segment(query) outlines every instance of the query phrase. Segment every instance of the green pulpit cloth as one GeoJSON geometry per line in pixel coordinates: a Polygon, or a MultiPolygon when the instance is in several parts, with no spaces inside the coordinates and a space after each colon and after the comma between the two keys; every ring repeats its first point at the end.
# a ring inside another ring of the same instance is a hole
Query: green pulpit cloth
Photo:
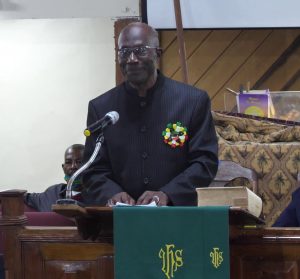
{"type": "Polygon", "coordinates": [[[228,207],[218,206],[219,207],[208,206],[203,207],[118,207],[114,208],[114,238],[115,260],[115,279],[187,279],[229,279],[229,228],[228,207]]]}

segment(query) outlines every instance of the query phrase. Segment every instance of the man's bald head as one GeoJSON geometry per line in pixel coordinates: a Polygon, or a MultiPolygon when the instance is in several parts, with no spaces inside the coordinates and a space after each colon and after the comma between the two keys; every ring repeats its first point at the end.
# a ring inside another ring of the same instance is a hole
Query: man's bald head
{"type": "Polygon", "coordinates": [[[66,158],[66,155],[74,151],[81,151],[83,154],[84,149],[84,145],[82,144],[74,144],[70,146],[66,149],[64,156],[65,155],[66,158]]]}
{"type": "Polygon", "coordinates": [[[80,144],[73,144],[66,149],[64,156],[64,164],[62,164],[63,172],[64,170],[65,175],[70,176],[74,174],[80,167],[82,163],[83,159],[84,147],[84,145],[80,144]]]}
{"type": "Polygon", "coordinates": [[[144,23],[140,22],[129,23],[126,27],[124,27],[120,33],[118,40],[118,44],[119,48],[125,47],[124,46],[124,42],[136,40],[140,40],[143,41],[143,44],[148,45],[152,47],[159,47],[159,41],[158,34],[156,30],[150,26],[144,23]]]}

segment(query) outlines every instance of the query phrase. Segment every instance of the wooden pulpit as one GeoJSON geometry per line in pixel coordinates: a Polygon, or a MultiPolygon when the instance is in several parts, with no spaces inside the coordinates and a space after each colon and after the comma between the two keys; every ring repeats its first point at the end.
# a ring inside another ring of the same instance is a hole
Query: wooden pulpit
{"type": "Polygon", "coordinates": [[[0,198],[2,206],[2,215],[0,221],[0,227],[4,240],[5,268],[5,279],[63,279],[101,279],[113,279],[113,255],[112,234],[107,231],[97,241],[85,240],[78,234],[77,227],[61,227],[45,226],[41,227],[33,226],[26,226],[26,217],[24,213],[23,195],[26,191],[7,191],[0,193],[0,198]]]}
{"type": "MultiPolygon", "coordinates": [[[[79,228],[86,228],[85,223],[89,226],[91,221],[95,223],[97,234],[93,235],[94,240],[84,240],[81,236],[88,236],[89,232],[84,231],[78,232],[77,227],[32,227],[26,226],[26,220],[23,207],[23,197],[24,191],[8,191],[0,193],[0,197],[2,205],[2,216],[0,220],[0,227],[5,243],[5,259],[6,279],[75,278],[114,279],[114,259],[112,210],[108,208],[83,208],[75,206],[64,207],[56,206],[54,210],[71,218],[77,217],[79,221],[79,228]]],[[[300,230],[296,228],[266,228],[261,221],[246,212],[232,207],[229,214],[230,224],[230,279],[265,279],[272,278],[293,279],[300,278],[300,230]]]]}

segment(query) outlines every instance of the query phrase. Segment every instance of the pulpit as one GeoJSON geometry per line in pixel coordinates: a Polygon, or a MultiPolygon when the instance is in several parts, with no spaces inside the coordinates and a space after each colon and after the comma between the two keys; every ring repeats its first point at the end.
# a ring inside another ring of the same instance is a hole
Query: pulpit
{"type": "Polygon", "coordinates": [[[113,279],[113,255],[112,234],[104,234],[98,241],[85,240],[78,234],[77,227],[62,227],[46,226],[40,227],[34,226],[26,226],[26,218],[24,214],[23,197],[24,191],[7,191],[0,193],[0,198],[2,206],[2,217],[0,220],[0,228],[4,238],[5,272],[5,279],[57,279],[89,278],[98,279],[113,279]]]}
{"type": "MultiPolygon", "coordinates": [[[[108,208],[88,208],[72,207],[55,209],[61,213],[70,217],[79,217],[79,225],[86,228],[97,220],[96,225],[98,234],[93,236],[93,240],[86,240],[82,238],[84,232],[78,233],[77,227],[32,227],[26,226],[26,219],[24,215],[22,197],[25,191],[8,191],[0,193],[0,197],[2,204],[3,215],[0,221],[1,231],[4,235],[5,241],[5,259],[6,279],[17,279],[26,278],[30,279],[51,278],[93,278],[114,279],[114,253],[112,229],[112,210],[108,208]]],[[[232,207],[229,212],[230,226],[230,278],[237,279],[300,278],[300,230],[296,228],[281,229],[277,228],[266,228],[259,219],[244,211],[232,207]]]]}

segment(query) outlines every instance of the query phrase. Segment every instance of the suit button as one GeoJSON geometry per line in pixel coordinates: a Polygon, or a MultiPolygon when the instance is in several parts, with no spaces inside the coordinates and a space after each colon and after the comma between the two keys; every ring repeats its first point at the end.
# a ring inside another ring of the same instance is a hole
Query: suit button
{"type": "Polygon", "coordinates": [[[147,102],[145,101],[141,101],[140,103],[140,107],[143,108],[147,105],[147,102]]]}
{"type": "Polygon", "coordinates": [[[147,152],[143,152],[142,154],[142,158],[145,159],[149,156],[148,155],[147,152]]]}
{"type": "Polygon", "coordinates": [[[143,183],[146,185],[150,183],[148,182],[150,182],[148,177],[146,177],[143,179],[143,183]]]}
{"type": "Polygon", "coordinates": [[[141,134],[142,133],[145,133],[147,130],[146,126],[144,124],[140,129],[141,134]]]}

